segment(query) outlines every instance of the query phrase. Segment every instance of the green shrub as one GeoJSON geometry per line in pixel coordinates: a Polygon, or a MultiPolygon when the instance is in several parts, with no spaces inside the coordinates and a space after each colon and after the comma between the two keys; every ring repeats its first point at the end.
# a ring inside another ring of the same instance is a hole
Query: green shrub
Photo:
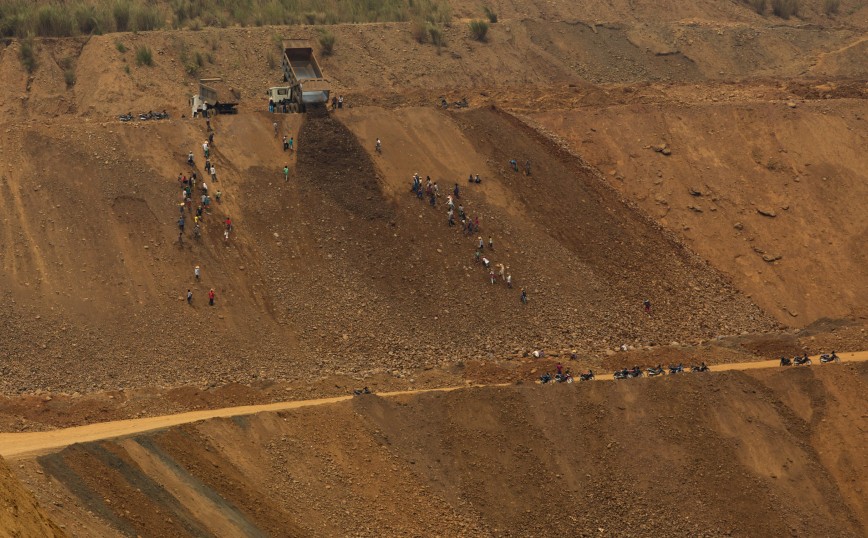
{"type": "Polygon", "coordinates": [[[36,52],[32,37],[28,37],[21,41],[19,54],[21,63],[27,72],[32,74],[36,70],[37,66],[36,52]]]}
{"type": "Polygon", "coordinates": [[[335,41],[336,41],[334,34],[326,30],[322,30],[320,34],[319,41],[324,56],[329,56],[333,54],[335,41]]]}
{"type": "Polygon", "coordinates": [[[441,47],[444,46],[445,42],[443,35],[443,32],[441,27],[435,24],[429,24],[428,30],[432,43],[438,48],[438,52],[441,47]]]}
{"type": "Polygon", "coordinates": [[[489,24],[482,20],[472,20],[469,24],[471,35],[475,40],[483,42],[487,40],[487,35],[489,28],[489,24]]]}
{"type": "Polygon", "coordinates": [[[840,4],[840,0],[824,0],[824,11],[827,16],[831,16],[839,12],[840,4]]]}
{"type": "Polygon", "coordinates": [[[429,37],[429,31],[428,33],[429,24],[419,19],[414,19],[411,24],[410,29],[411,34],[416,41],[421,44],[426,43],[429,37]]]}
{"type": "Polygon", "coordinates": [[[121,42],[116,40],[115,44],[118,51],[123,54],[127,51],[127,47],[121,42]]]}
{"type": "Polygon", "coordinates": [[[439,0],[413,0],[408,2],[410,15],[415,18],[434,24],[448,24],[451,20],[451,6],[446,2],[439,0]]]}
{"type": "Polygon", "coordinates": [[[68,88],[74,85],[76,81],[76,77],[74,69],[70,68],[64,69],[64,78],[67,88],[68,88]]]}
{"type": "Polygon", "coordinates": [[[131,29],[135,31],[149,31],[162,28],[165,22],[162,14],[156,7],[148,6],[142,6],[136,5],[130,12],[130,19],[131,29]]]}
{"type": "Polygon", "coordinates": [[[775,15],[784,19],[788,19],[792,16],[798,15],[799,7],[798,0],[771,0],[772,10],[775,15]]]}
{"type": "MultiPolygon", "coordinates": [[[[196,75],[205,64],[206,60],[206,55],[201,52],[195,52],[192,57],[189,57],[186,50],[186,46],[182,46],[180,56],[181,60],[185,67],[186,72],[191,75],[196,75]]],[[[213,64],[213,57],[211,62],[213,64]]]]}
{"type": "Polygon", "coordinates": [[[131,29],[130,26],[130,5],[126,2],[120,1],[115,3],[112,9],[112,14],[114,19],[116,31],[125,32],[131,29]]]}
{"type": "Polygon", "coordinates": [[[496,13],[489,7],[488,6],[484,6],[484,12],[489,21],[489,22],[493,24],[498,22],[498,17],[496,13]]]}
{"type": "Polygon", "coordinates": [[[111,31],[113,27],[113,21],[111,16],[107,9],[98,9],[92,5],[75,5],[73,15],[79,32],[86,35],[101,34],[111,31]]]}
{"type": "Polygon", "coordinates": [[[77,31],[77,24],[70,11],[59,5],[51,4],[39,6],[36,10],[33,32],[38,36],[44,36],[57,37],[74,35],[77,31]]]}
{"type": "Polygon", "coordinates": [[[142,66],[152,66],[153,64],[152,52],[150,48],[146,46],[139,46],[136,50],[136,61],[137,65],[142,66]]]}

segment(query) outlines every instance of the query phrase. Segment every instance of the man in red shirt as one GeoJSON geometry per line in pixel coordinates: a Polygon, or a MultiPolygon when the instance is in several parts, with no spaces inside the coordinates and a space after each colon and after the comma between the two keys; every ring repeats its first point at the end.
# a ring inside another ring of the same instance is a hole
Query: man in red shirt
{"type": "Polygon", "coordinates": [[[215,293],[214,289],[213,288],[209,291],[208,295],[209,299],[209,305],[212,306],[214,305],[215,293]]]}

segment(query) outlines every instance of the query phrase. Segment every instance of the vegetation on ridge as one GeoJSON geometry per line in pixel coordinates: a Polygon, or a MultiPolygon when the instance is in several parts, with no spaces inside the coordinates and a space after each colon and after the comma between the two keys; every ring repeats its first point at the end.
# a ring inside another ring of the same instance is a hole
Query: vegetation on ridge
{"type": "Polygon", "coordinates": [[[205,26],[224,27],[236,25],[245,26],[300,24],[320,24],[383,22],[398,22],[419,19],[435,23],[447,23],[451,18],[451,9],[445,0],[166,0],[145,3],[132,0],[71,0],[61,3],[45,0],[0,0],[0,36],[5,37],[60,37],[130,31],[145,31],[166,28],[181,28],[198,29],[205,26]]]}

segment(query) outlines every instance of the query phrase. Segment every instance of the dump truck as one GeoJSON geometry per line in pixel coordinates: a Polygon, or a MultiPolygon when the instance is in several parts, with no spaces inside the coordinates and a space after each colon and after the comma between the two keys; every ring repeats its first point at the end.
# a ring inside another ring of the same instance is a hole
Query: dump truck
{"type": "Polygon", "coordinates": [[[230,87],[220,78],[205,78],[199,80],[199,93],[191,97],[190,104],[192,109],[191,113],[194,117],[200,113],[209,112],[220,114],[233,114],[237,112],[237,106],[241,96],[238,91],[230,87]]]}
{"type": "Polygon", "coordinates": [[[284,53],[282,63],[283,77],[288,86],[268,88],[269,98],[277,105],[288,105],[288,110],[293,112],[304,111],[311,106],[325,105],[329,101],[330,84],[323,76],[322,72],[312,48],[308,42],[296,40],[285,40],[283,44],[284,53]]]}

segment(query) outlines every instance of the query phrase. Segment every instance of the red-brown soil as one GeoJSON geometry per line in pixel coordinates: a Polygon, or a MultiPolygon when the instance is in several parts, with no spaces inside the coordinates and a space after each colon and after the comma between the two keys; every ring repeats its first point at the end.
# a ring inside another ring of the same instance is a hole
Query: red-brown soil
{"type": "MultiPolygon", "coordinates": [[[[280,83],[278,41],[287,37],[317,40],[317,27],[226,28],[35,40],[36,70],[23,70],[18,40],[0,44],[0,210],[0,430],[29,431],[227,406],[345,395],[367,384],[379,391],[533,380],[560,361],[574,371],[673,362],[722,364],[805,353],[867,349],[866,180],[868,8],[848,0],[830,17],[819,0],[802,1],[800,15],[787,21],[754,13],[745,2],[497,2],[489,3],[500,17],[484,43],[470,39],[466,20],[482,16],[477,6],[456,2],[443,48],[414,41],[410,23],[335,25],[336,53],[320,60],[346,108],[329,114],[271,116],[265,112],[263,89],[280,83]],[[214,159],[224,200],[205,217],[202,239],[178,241],[178,173],[189,173],[184,156],[193,149],[201,171],[205,123],[185,117],[197,76],[221,76],[242,95],[239,115],[215,118],[214,159]],[[447,227],[443,196],[436,210],[410,197],[410,175],[430,175],[446,193],[457,181],[464,206],[496,244],[491,260],[508,266],[516,287],[492,286],[473,260],[475,240],[447,227]],[[120,123],[117,114],[166,109],[170,121],[120,123]],[[212,58],[196,76],[186,73],[182,55],[200,51],[212,58]],[[470,110],[436,109],[441,97],[470,100],[470,110]],[[296,140],[294,155],[282,152],[272,126],[296,140]],[[531,177],[508,169],[511,158],[533,161],[531,177]],[[153,67],[135,65],[139,45],[153,49],[153,67]],[[224,218],[235,222],[231,240],[223,242],[224,218]],[[483,176],[481,186],[466,184],[469,172],[483,176]],[[642,299],[652,300],[652,316],[642,312],[642,299]],[[216,307],[204,300],[214,287],[216,307]]],[[[12,467],[65,530],[48,523],[26,494],[4,478],[2,500],[17,518],[0,526],[28,536],[64,531],[76,536],[149,535],[389,536],[393,535],[858,536],[866,534],[864,364],[781,372],[733,372],[623,385],[488,388],[389,399],[359,398],[332,407],[211,421],[125,439],[84,444],[12,467]]]]}
{"type": "Polygon", "coordinates": [[[86,535],[99,525],[125,533],[161,536],[198,534],[334,536],[384,534],[559,536],[570,533],[616,536],[703,535],[709,536],[806,535],[863,536],[868,518],[860,479],[865,473],[865,362],[794,369],[737,371],[615,383],[472,389],[389,398],[366,396],[329,406],[214,420],[120,440],[81,444],[25,464],[18,472],[71,535],[86,535]]]}

